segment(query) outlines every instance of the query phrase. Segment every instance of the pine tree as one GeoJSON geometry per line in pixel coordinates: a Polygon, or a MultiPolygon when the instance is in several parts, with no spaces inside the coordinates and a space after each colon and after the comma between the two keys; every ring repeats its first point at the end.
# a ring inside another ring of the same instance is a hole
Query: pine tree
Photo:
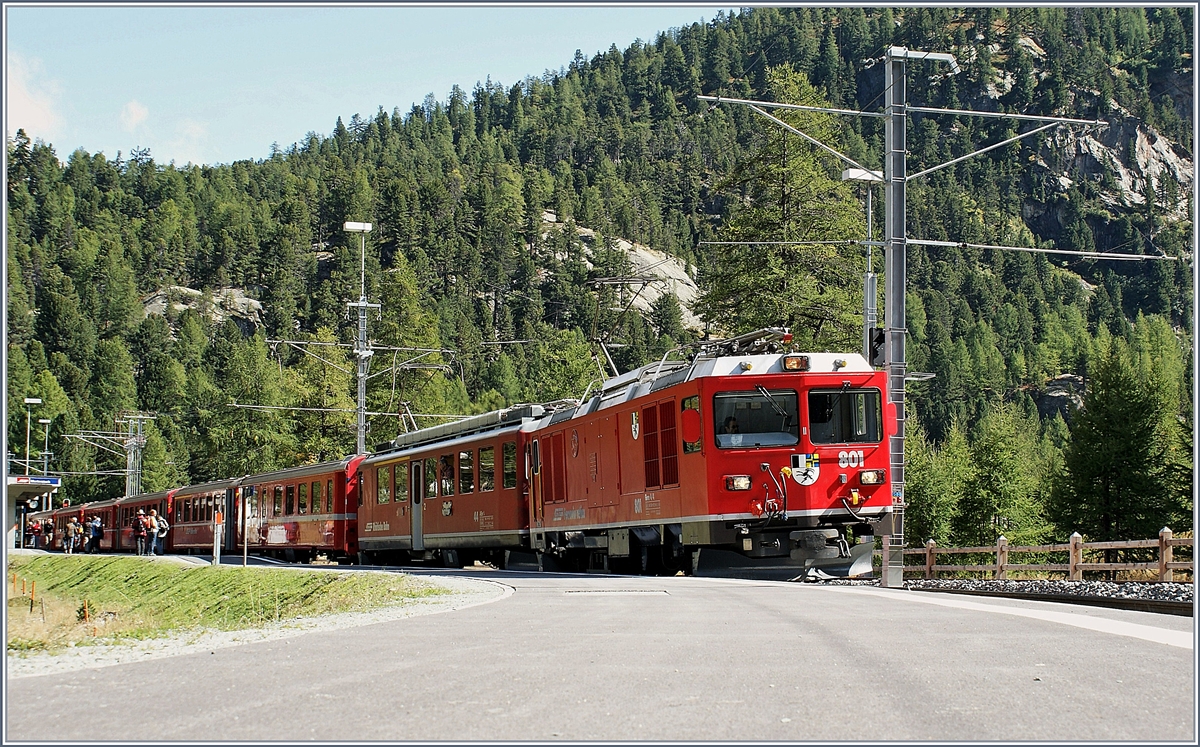
{"type": "Polygon", "coordinates": [[[1171,517],[1169,473],[1171,446],[1169,425],[1175,414],[1167,412],[1162,383],[1139,375],[1125,341],[1116,337],[1095,359],[1082,409],[1073,419],[1070,442],[1064,451],[1064,469],[1055,485],[1051,507],[1056,523],[1065,530],[1074,529],[1094,540],[1103,541],[1155,536],[1171,517]]]}

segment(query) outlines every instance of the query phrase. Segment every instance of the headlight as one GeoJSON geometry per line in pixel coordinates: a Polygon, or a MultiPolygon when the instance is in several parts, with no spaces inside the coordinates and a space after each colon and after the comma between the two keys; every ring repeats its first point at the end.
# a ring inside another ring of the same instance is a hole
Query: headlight
{"type": "Polygon", "coordinates": [[[808,356],[798,355],[788,355],[783,358],[783,369],[787,371],[809,371],[809,360],[808,356]]]}
{"type": "Polygon", "coordinates": [[[732,491],[743,491],[751,489],[751,480],[750,476],[744,475],[735,475],[731,476],[725,476],[725,481],[726,489],[732,491]]]}
{"type": "Polygon", "coordinates": [[[886,476],[885,470],[864,470],[859,473],[861,485],[876,485],[884,483],[886,476]]]}

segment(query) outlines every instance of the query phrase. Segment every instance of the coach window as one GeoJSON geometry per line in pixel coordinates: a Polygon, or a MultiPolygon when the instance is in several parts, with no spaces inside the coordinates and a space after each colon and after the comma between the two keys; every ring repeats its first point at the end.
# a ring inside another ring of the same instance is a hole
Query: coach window
{"type": "Polygon", "coordinates": [[[808,393],[809,424],[811,439],[814,444],[855,443],[877,443],[882,440],[881,425],[881,394],[879,389],[856,390],[840,389],[832,391],[812,391],[808,393]]]}
{"type": "Polygon", "coordinates": [[[390,466],[378,466],[376,470],[377,498],[377,503],[381,505],[390,503],[391,487],[391,482],[390,475],[391,471],[390,466]]]}
{"type": "Polygon", "coordinates": [[[495,486],[495,479],[494,447],[489,446],[479,449],[479,486],[481,492],[489,492],[494,490],[495,486]]]}
{"type": "Polygon", "coordinates": [[[301,514],[308,514],[308,487],[307,483],[300,483],[298,486],[298,512],[301,514]]]}
{"type": "Polygon", "coordinates": [[[210,494],[211,495],[206,496],[205,503],[205,522],[212,522],[214,517],[214,496],[210,494]]]}
{"type": "Polygon", "coordinates": [[[279,485],[275,485],[273,489],[273,509],[272,516],[278,516],[283,514],[283,487],[279,485]]]}
{"type": "Polygon", "coordinates": [[[437,458],[430,457],[425,459],[424,470],[426,485],[426,490],[423,497],[427,499],[433,499],[437,494],[438,477],[437,466],[437,458]]]}
{"type": "Polygon", "coordinates": [[[293,515],[296,513],[295,508],[295,485],[287,485],[285,488],[285,513],[288,515],[293,515]]]}
{"type": "Polygon", "coordinates": [[[475,485],[474,462],[474,452],[469,450],[459,452],[459,493],[465,494],[474,492],[475,485]]]}
{"type": "Polygon", "coordinates": [[[721,392],[713,396],[713,421],[716,445],[720,448],[746,448],[796,445],[799,441],[798,395],[794,390],[768,390],[761,386],[755,391],[721,392]]]}
{"type": "Polygon", "coordinates": [[[310,492],[312,503],[311,514],[316,515],[321,514],[323,506],[322,503],[321,484],[319,480],[311,481],[310,492]]]}
{"type": "Polygon", "coordinates": [[[516,442],[505,442],[502,446],[503,472],[503,478],[502,487],[506,489],[511,489],[516,487],[517,483],[516,446],[516,442]]]}
{"type": "Polygon", "coordinates": [[[455,492],[454,479],[455,475],[454,470],[454,454],[442,454],[438,460],[438,474],[442,496],[453,496],[455,492]]]}
{"type": "Polygon", "coordinates": [[[404,502],[408,500],[409,484],[408,475],[408,470],[409,466],[407,462],[401,462],[394,465],[394,476],[395,498],[396,502],[404,502]]]}
{"type": "Polygon", "coordinates": [[[327,512],[333,513],[335,509],[334,504],[335,495],[334,492],[333,479],[328,479],[326,486],[326,492],[327,512]]]}

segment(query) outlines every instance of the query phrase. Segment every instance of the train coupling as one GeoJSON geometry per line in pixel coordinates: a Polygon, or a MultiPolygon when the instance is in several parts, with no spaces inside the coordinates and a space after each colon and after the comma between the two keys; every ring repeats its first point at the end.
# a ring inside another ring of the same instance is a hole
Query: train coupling
{"type": "Polygon", "coordinates": [[[872,572],[872,563],[874,543],[872,537],[864,537],[851,548],[844,537],[837,529],[826,529],[800,530],[790,532],[791,558],[804,568],[801,578],[810,580],[836,578],[869,577],[872,572]]]}

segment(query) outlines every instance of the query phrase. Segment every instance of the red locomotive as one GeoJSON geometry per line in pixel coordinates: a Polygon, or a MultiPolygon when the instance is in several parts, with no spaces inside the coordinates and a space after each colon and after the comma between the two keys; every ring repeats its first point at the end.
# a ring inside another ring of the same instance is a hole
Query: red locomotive
{"type": "Polygon", "coordinates": [[[605,382],[596,394],[571,407],[521,406],[399,436],[390,450],[368,458],[360,467],[363,485],[359,544],[366,559],[441,554],[452,564],[479,559],[500,563],[520,551],[536,553],[540,568],[549,560],[563,569],[794,575],[812,567],[856,575],[870,570],[872,524],[891,511],[886,437],[895,430],[894,408],[884,406],[885,374],[872,369],[860,355],[782,353],[778,348],[791,340],[786,330],[772,329],[702,346],[692,360],[653,363],[605,382]],[[860,541],[852,550],[846,539],[849,526],[860,541]]]}
{"type": "Polygon", "coordinates": [[[246,550],[304,562],[319,553],[344,561],[375,562],[439,561],[451,566],[483,560],[504,568],[523,558],[540,568],[792,577],[813,569],[854,576],[870,570],[873,525],[893,510],[888,477],[888,436],[895,431],[894,408],[885,402],[886,377],[857,354],[789,353],[780,349],[792,339],[785,329],[770,329],[699,346],[690,360],[656,362],[604,382],[595,394],[578,402],[517,406],[398,436],[380,453],[55,511],[56,519],[100,513],[106,526],[104,549],[131,550],[128,527],[139,508],[156,507],[171,520],[168,552],[212,552],[217,515],[224,517],[223,552],[246,550]]]}

